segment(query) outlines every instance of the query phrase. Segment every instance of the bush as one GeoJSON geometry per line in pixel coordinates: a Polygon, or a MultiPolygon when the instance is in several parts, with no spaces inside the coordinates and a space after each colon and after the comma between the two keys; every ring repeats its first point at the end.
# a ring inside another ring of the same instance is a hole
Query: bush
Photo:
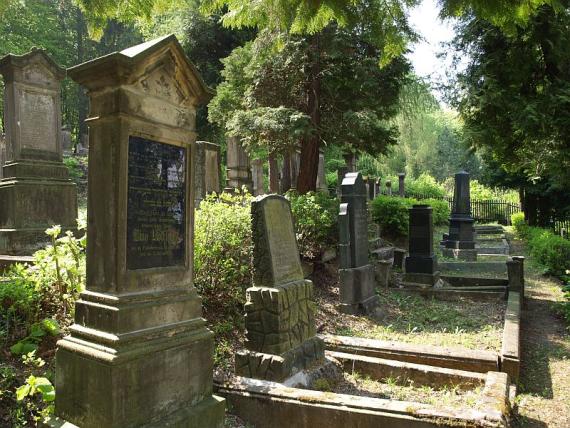
{"type": "Polygon", "coordinates": [[[239,193],[232,195],[224,193],[218,196],[214,194],[209,196],[201,202],[200,209],[196,211],[195,217],[194,244],[194,273],[195,285],[203,299],[203,304],[209,321],[218,321],[241,317],[245,300],[245,291],[251,284],[251,233],[250,206],[252,198],[247,192],[239,193]]]}
{"type": "Polygon", "coordinates": [[[328,248],[336,246],[338,242],[338,232],[337,221],[339,205],[338,199],[323,192],[310,192],[304,195],[300,195],[294,191],[288,191],[286,197],[290,200],[295,226],[296,234],[300,252],[302,257],[309,260],[314,260],[320,257],[323,252],[328,248]]]}
{"type": "Polygon", "coordinates": [[[433,221],[434,225],[447,225],[450,215],[450,210],[448,202],[446,200],[432,199],[426,199],[419,202],[425,204],[432,206],[433,212],[433,221]]]}
{"type": "Polygon", "coordinates": [[[527,225],[526,224],[524,216],[524,213],[520,212],[516,212],[518,213],[514,213],[511,217],[511,223],[514,229],[516,235],[522,238],[523,238],[526,232],[527,225]]]}
{"type": "Polygon", "coordinates": [[[372,217],[373,221],[380,225],[383,232],[395,236],[407,236],[409,227],[409,210],[413,205],[422,204],[431,206],[433,210],[433,221],[434,225],[443,225],[447,224],[450,214],[450,210],[447,201],[435,199],[425,199],[419,201],[413,198],[404,198],[385,196],[379,196],[372,201],[372,217]]]}
{"type": "Polygon", "coordinates": [[[371,202],[372,212],[372,217],[373,221],[380,225],[382,232],[391,235],[407,236],[409,225],[409,210],[413,204],[417,203],[416,199],[385,196],[379,196],[371,202]]]}
{"type": "Polygon", "coordinates": [[[541,265],[544,267],[546,272],[553,275],[560,276],[565,274],[566,270],[570,270],[570,241],[555,234],[549,230],[533,227],[527,227],[526,237],[531,256],[541,265]]]}
{"type": "MultiPolygon", "coordinates": [[[[437,182],[433,177],[426,173],[422,173],[417,179],[410,179],[406,180],[405,186],[407,194],[409,192],[412,196],[416,195],[420,195],[424,197],[435,198],[442,198],[446,196],[446,191],[443,185],[437,182]]],[[[397,180],[394,182],[397,183],[397,180]]]]}

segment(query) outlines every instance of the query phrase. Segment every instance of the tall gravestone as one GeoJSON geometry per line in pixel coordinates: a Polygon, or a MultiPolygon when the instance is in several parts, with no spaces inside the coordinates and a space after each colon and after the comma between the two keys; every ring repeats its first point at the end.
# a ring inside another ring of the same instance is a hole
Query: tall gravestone
{"type": "Polygon", "coordinates": [[[405,198],[405,178],[406,174],[404,173],[398,173],[399,189],[398,187],[399,196],[403,198],[404,196],[405,198]]]}
{"type": "Polygon", "coordinates": [[[367,187],[368,194],[368,198],[369,200],[373,200],[375,196],[375,185],[376,179],[373,177],[369,177],[368,184],[368,189],[367,187]]]}
{"type": "Polygon", "coordinates": [[[23,56],[7,55],[0,59],[0,72],[4,79],[4,123],[6,135],[5,157],[2,166],[3,178],[0,184],[0,254],[19,255],[29,255],[45,245],[49,239],[45,233],[47,228],[57,224],[65,230],[76,230],[77,196],[75,184],[70,181],[67,167],[62,163],[61,126],[61,81],[65,76],[65,71],[52,61],[43,50],[35,49],[23,56]]]}
{"type": "Polygon", "coordinates": [[[477,258],[477,250],[475,249],[474,230],[474,219],[471,214],[470,195],[470,177],[467,172],[461,171],[455,175],[455,183],[453,209],[449,221],[449,234],[445,235],[441,243],[442,247],[442,253],[447,256],[465,260],[475,261],[477,258]]]}
{"type": "Polygon", "coordinates": [[[90,100],[89,135],[87,285],[75,307],[75,321],[70,330],[70,335],[59,341],[56,357],[56,415],[82,428],[157,427],[161,426],[223,427],[224,400],[213,395],[213,335],[202,317],[201,300],[193,284],[194,173],[196,149],[195,115],[197,107],[207,102],[211,94],[174,36],[167,36],[98,58],[70,69],[69,76],[87,88],[90,100]]]}
{"type": "Polygon", "coordinates": [[[347,173],[342,181],[341,194],[341,202],[339,215],[340,267],[339,271],[340,279],[340,303],[339,308],[342,312],[354,314],[361,313],[371,313],[377,308],[378,298],[375,294],[375,276],[374,267],[369,263],[368,252],[369,241],[368,236],[367,193],[361,173],[347,173]]]}
{"type": "Polygon", "coordinates": [[[404,282],[427,287],[436,285],[440,279],[440,275],[438,269],[437,258],[433,250],[433,227],[432,208],[427,205],[414,205],[409,211],[409,256],[406,257],[405,264],[405,269],[404,282]]]}
{"type": "Polygon", "coordinates": [[[259,196],[265,193],[264,188],[263,159],[256,159],[252,161],[252,167],[253,189],[253,196],[259,196]]]}
{"type": "Polygon", "coordinates": [[[235,361],[236,375],[276,381],[282,381],[300,371],[324,359],[324,342],[316,336],[316,330],[314,318],[313,285],[311,281],[304,279],[293,224],[290,204],[284,197],[276,195],[268,195],[256,199],[251,206],[253,246],[253,286],[247,290],[247,302],[245,306],[247,335],[246,350],[237,353],[235,361]]]}
{"type": "Polygon", "coordinates": [[[221,181],[221,170],[220,145],[204,141],[196,141],[196,165],[194,170],[195,178],[195,207],[198,208],[200,202],[209,194],[214,193],[220,193],[221,181]]]}
{"type": "Polygon", "coordinates": [[[388,196],[392,196],[392,184],[391,180],[387,180],[386,183],[386,193],[388,196]]]}
{"type": "Polygon", "coordinates": [[[319,151],[319,159],[317,176],[316,187],[318,191],[328,192],[328,187],[326,178],[325,163],[325,159],[323,151],[319,151]]]}
{"type": "Polygon", "coordinates": [[[375,181],[374,186],[374,197],[377,197],[381,195],[381,179],[379,178],[375,181]]]}
{"type": "Polygon", "coordinates": [[[253,182],[251,172],[250,158],[240,143],[239,138],[235,137],[228,137],[227,142],[227,182],[225,191],[231,192],[244,186],[247,188],[250,193],[253,192],[253,182]]]}

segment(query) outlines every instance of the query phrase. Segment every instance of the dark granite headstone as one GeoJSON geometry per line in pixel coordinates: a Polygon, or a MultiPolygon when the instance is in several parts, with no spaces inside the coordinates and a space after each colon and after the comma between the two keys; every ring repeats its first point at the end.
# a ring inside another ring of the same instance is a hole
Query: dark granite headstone
{"type": "Polygon", "coordinates": [[[350,225],[348,203],[341,203],[340,206],[338,219],[339,237],[339,248],[340,264],[339,268],[342,269],[351,268],[352,266],[351,252],[350,241],[350,225]]]}
{"type": "Polygon", "coordinates": [[[375,196],[375,184],[376,180],[372,177],[369,177],[367,184],[368,188],[367,187],[368,193],[368,198],[369,200],[373,200],[375,196]]]}
{"type": "Polygon", "coordinates": [[[374,197],[376,197],[380,196],[381,192],[381,180],[380,178],[376,180],[374,184],[374,197]]]}
{"type": "Polygon", "coordinates": [[[432,286],[439,280],[439,273],[437,270],[437,259],[433,250],[433,229],[432,208],[427,205],[415,205],[410,209],[409,232],[409,256],[406,257],[405,266],[406,273],[403,281],[414,283],[428,285],[432,286]]]}
{"type": "Polygon", "coordinates": [[[398,173],[399,185],[399,196],[401,197],[405,197],[405,178],[406,174],[404,173],[398,173]]]}
{"type": "Polygon", "coordinates": [[[366,189],[361,173],[347,173],[342,181],[341,192],[341,202],[348,204],[350,234],[351,257],[352,267],[356,267],[363,266],[368,264],[368,235],[367,212],[367,202],[366,189]]]}

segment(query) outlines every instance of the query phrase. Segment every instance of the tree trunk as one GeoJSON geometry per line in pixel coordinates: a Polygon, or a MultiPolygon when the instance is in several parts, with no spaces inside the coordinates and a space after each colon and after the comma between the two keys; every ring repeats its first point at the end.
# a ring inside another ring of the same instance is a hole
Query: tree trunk
{"type": "Polygon", "coordinates": [[[320,109],[321,79],[320,72],[320,49],[319,36],[318,34],[313,37],[311,51],[314,56],[312,63],[307,89],[307,109],[315,132],[305,139],[301,147],[300,164],[297,188],[300,194],[316,190],[316,183],[318,171],[320,136],[320,124],[321,120],[320,109]]]}
{"type": "Polygon", "coordinates": [[[269,165],[269,193],[278,193],[279,191],[278,165],[277,159],[274,153],[270,153],[268,157],[269,165]]]}
{"type": "MultiPolygon", "coordinates": [[[[77,128],[78,132],[77,137],[77,143],[82,142],[82,136],[87,135],[88,129],[85,121],[87,117],[88,109],[88,100],[83,89],[80,85],[77,85],[77,95],[78,119],[77,128]]],[[[77,63],[79,64],[85,61],[84,42],[86,31],[86,25],[82,11],[77,7],[76,18],[76,28],[77,58],[77,63]]]]}
{"type": "Polygon", "coordinates": [[[525,202],[525,217],[527,221],[530,226],[537,226],[537,196],[531,193],[526,193],[525,202]]]}

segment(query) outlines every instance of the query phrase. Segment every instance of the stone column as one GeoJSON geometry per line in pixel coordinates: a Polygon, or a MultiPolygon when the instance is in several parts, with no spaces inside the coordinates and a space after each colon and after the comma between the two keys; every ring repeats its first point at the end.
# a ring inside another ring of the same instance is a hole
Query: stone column
{"type": "Polygon", "coordinates": [[[405,178],[406,174],[404,173],[398,173],[399,187],[398,192],[399,190],[399,196],[403,198],[404,196],[405,198],[405,178]]]}
{"type": "Polygon", "coordinates": [[[386,183],[387,194],[388,196],[392,196],[392,184],[391,180],[387,180],[386,183]]]}
{"type": "Polygon", "coordinates": [[[0,59],[0,72],[4,79],[4,122],[6,134],[6,151],[3,166],[3,179],[0,185],[0,254],[17,255],[30,255],[47,244],[50,239],[44,231],[55,224],[61,225],[63,230],[76,231],[77,207],[76,185],[70,181],[67,167],[62,162],[61,107],[60,84],[66,73],[42,50],[35,49],[23,56],[7,55],[0,59]]]}
{"type": "Polygon", "coordinates": [[[215,193],[220,193],[221,181],[221,154],[220,145],[205,141],[196,141],[196,165],[194,169],[195,179],[195,207],[198,208],[200,203],[208,194],[215,193]]]}
{"type": "Polygon", "coordinates": [[[437,259],[433,250],[433,229],[432,208],[427,205],[415,205],[410,209],[409,230],[409,256],[406,256],[404,281],[408,285],[415,285],[425,287],[434,286],[439,280],[440,275],[438,270],[437,259]]]}
{"type": "Polygon", "coordinates": [[[376,181],[374,177],[369,177],[368,182],[368,198],[369,200],[373,200],[375,196],[375,185],[376,181]]]}
{"type": "Polygon", "coordinates": [[[327,194],[329,190],[327,184],[326,177],[325,164],[325,160],[323,151],[319,151],[319,160],[317,178],[316,186],[319,191],[327,192],[327,194]]]}
{"type": "Polygon", "coordinates": [[[248,190],[249,192],[253,192],[253,183],[251,175],[251,169],[249,156],[244,150],[237,137],[227,137],[227,182],[225,191],[230,192],[234,191],[236,189],[241,189],[244,185],[248,190]]]}
{"type": "Polygon", "coordinates": [[[511,256],[507,261],[507,266],[509,286],[509,291],[515,291],[520,293],[522,302],[525,292],[524,269],[524,263],[525,257],[521,256],[511,256]]]}
{"type": "Polygon", "coordinates": [[[445,256],[466,260],[473,261],[477,260],[477,251],[475,248],[473,229],[474,220],[471,214],[470,197],[470,182],[469,173],[462,171],[455,175],[455,183],[453,208],[450,219],[449,234],[446,235],[441,243],[442,247],[442,251],[445,256]]]}
{"type": "Polygon", "coordinates": [[[90,100],[89,124],[90,128],[88,197],[87,284],[75,306],[75,321],[70,330],[70,335],[59,342],[56,357],[56,416],[82,428],[112,428],[145,426],[224,427],[225,400],[213,395],[213,336],[202,317],[201,300],[193,284],[194,175],[196,148],[195,116],[197,107],[206,103],[212,94],[187,58],[175,37],[167,36],[75,66],[69,70],[70,77],[88,89],[90,100]]]}
{"type": "Polygon", "coordinates": [[[339,215],[339,234],[340,242],[344,243],[345,247],[341,247],[341,251],[345,251],[345,255],[341,255],[340,284],[340,295],[341,301],[339,308],[342,312],[354,314],[361,313],[368,314],[375,311],[378,303],[378,297],[374,292],[375,282],[374,278],[375,274],[373,266],[369,263],[368,252],[369,241],[368,236],[367,194],[365,185],[360,173],[347,173],[342,181],[341,194],[341,205],[339,215]]]}
{"type": "Polygon", "coordinates": [[[381,179],[379,178],[375,181],[374,186],[374,196],[375,198],[381,195],[381,179]]]}
{"type": "Polygon", "coordinates": [[[316,328],[314,319],[313,288],[312,282],[304,278],[294,231],[290,204],[284,197],[277,195],[266,195],[254,201],[251,208],[253,245],[253,286],[247,289],[246,318],[246,350],[237,353],[235,359],[237,375],[281,382],[298,372],[324,360],[324,341],[316,336],[316,328]]]}
{"type": "Polygon", "coordinates": [[[252,161],[253,192],[253,196],[258,196],[264,194],[264,184],[263,165],[263,161],[260,159],[256,159],[252,161]]]}

